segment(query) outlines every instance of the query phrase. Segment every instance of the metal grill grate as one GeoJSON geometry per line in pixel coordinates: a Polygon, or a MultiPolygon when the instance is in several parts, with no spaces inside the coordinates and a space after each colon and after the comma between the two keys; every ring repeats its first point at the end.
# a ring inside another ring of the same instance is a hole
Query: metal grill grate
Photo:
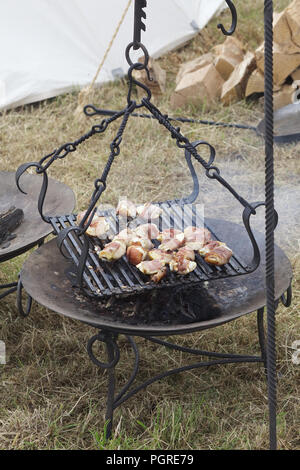
{"type": "MultiPolygon", "coordinates": [[[[249,272],[248,266],[233,254],[229,263],[221,267],[207,264],[200,255],[196,254],[197,269],[187,275],[181,276],[171,272],[158,284],[149,280],[149,276],[143,275],[136,267],[129,263],[125,255],[113,263],[105,262],[99,259],[96,253],[96,246],[102,248],[115,234],[119,232],[118,228],[123,224],[112,210],[101,213],[110,224],[110,229],[105,240],[90,237],[90,247],[83,276],[83,280],[88,294],[101,298],[117,295],[139,294],[154,289],[160,289],[170,287],[181,287],[195,285],[201,282],[240,275],[249,272]]],[[[170,226],[180,230],[189,225],[195,225],[195,221],[199,221],[199,215],[196,211],[196,206],[178,204],[171,201],[157,203],[163,212],[156,222],[159,229],[165,228],[170,226]]],[[[64,242],[64,247],[77,267],[79,264],[79,259],[81,252],[82,240],[72,231],[64,242]]],[[[73,214],[59,217],[51,217],[51,223],[56,234],[67,227],[76,225],[76,216],[73,214]]],[[[212,234],[213,239],[218,240],[218,236],[202,220],[203,224],[212,234]]],[[[133,226],[146,221],[136,220],[129,225],[133,226]]],[[[155,246],[159,245],[158,240],[152,240],[155,246]]]]}

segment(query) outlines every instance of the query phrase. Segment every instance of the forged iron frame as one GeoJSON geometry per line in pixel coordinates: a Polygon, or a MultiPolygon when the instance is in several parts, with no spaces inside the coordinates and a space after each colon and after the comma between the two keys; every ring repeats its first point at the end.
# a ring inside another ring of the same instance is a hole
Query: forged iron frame
{"type": "MultiPolygon", "coordinates": [[[[146,107],[153,117],[168,130],[178,147],[185,150],[185,156],[193,179],[194,187],[193,193],[189,197],[167,202],[184,204],[194,202],[199,192],[199,183],[191,159],[191,155],[202,165],[209,179],[215,179],[227,189],[240,203],[244,208],[242,216],[243,222],[253,248],[253,257],[252,262],[248,263],[248,268],[245,273],[253,272],[258,266],[260,262],[260,254],[257,244],[250,227],[250,218],[252,214],[256,214],[256,209],[266,203],[262,202],[249,203],[237,193],[233,187],[221,176],[219,168],[214,165],[216,153],[215,148],[203,139],[192,143],[180,132],[180,128],[173,127],[167,115],[163,115],[151,102],[151,90],[142,83],[137,81],[132,75],[134,70],[145,70],[149,79],[151,79],[148,67],[149,55],[144,45],[140,41],[141,31],[146,29],[143,21],[146,17],[144,9],[147,5],[147,0],[135,0],[134,40],[127,47],[125,53],[129,67],[128,74],[129,84],[127,100],[127,106],[122,110],[105,119],[98,125],[94,125],[89,132],[73,142],[65,144],[44,157],[38,162],[32,162],[21,165],[16,172],[16,181],[18,188],[22,191],[19,183],[22,175],[29,167],[35,167],[37,173],[43,174],[43,182],[38,202],[38,209],[43,220],[51,224],[51,217],[44,215],[43,206],[48,186],[48,179],[47,170],[55,160],[65,158],[70,152],[74,152],[80,144],[95,134],[104,132],[109,124],[115,120],[122,117],[122,122],[116,135],[110,146],[111,152],[101,177],[96,179],[94,183],[95,188],[88,207],[79,225],[67,227],[60,231],[57,237],[58,246],[63,256],[66,256],[64,247],[70,233],[75,232],[83,241],[77,269],[77,286],[85,292],[83,277],[89,251],[89,239],[85,233],[88,228],[97,209],[96,205],[101,195],[106,188],[106,180],[115,157],[119,155],[122,136],[129,118],[137,108],[146,107]],[[139,105],[130,98],[134,84],[142,88],[146,94],[139,105]],[[136,50],[141,49],[144,55],[144,62],[133,63],[130,57],[131,49],[136,50]],[[205,146],[209,152],[209,161],[202,158],[196,149],[199,145],[205,146]]],[[[237,22],[236,10],[232,2],[227,0],[232,16],[232,23],[228,32],[222,24],[217,25],[225,35],[231,35],[235,30],[237,22]]],[[[278,217],[274,210],[274,223],[277,224],[278,217]]]]}
{"type": "MultiPolygon", "coordinates": [[[[255,214],[255,208],[240,196],[220,175],[219,169],[213,165],[215,150],[206,142],[202,143],[208,145],[211,151],[210,162],[205,161],[198,153],[194,147],[180,132],[180,128],[174,128],[170,123],[167,116],[163,116],[157,108],[150,102],[151,96],[150,90],[141,83],[133,79],[132,74],[134,69],[145,70],[151,80],[147,66],[149,57],[146,49],[139,41],[141,31],[146,29],[143,20],[146,16],[143,9],[147,4],[147,0],[135,0],[135,20],[134,41],[126,48],[126,57],[130,66],[128,74],[129,80],[128,104],[125,109],[102,121],[100,125],[93,126],[89,132],[73,143],[68,143],[55,150],[37,162],[22,165],[16,172],[17,184],[20,190],[19,181],[22,174],[31,166],[35,166],[37,173],[43,174],[43,184],[38,204],[39,210],[43,220],[50,222],[49,218],[43,216],[43,204],[47,188],[47,169],[57,158],[64,158],[67,154],[76,150],[77,146],[96,133],[101,133],[105,131],[109,123],[122,116],[123,120],[118,132],[110,147],[111,153],[101,177],[95,180],[95,188],[88,208],[79,226],[75,227],[70,227],[61,232],[58,238],[59,245],[63,254],[62,246],[65,239],[72,230],[85,237],[85,242],[78,273],[81,282],[85,262],[88,252],[88,241],[85,233],[92,220],[96,210],[96,204],[106,187],[106,179],[114,159],[120,152],[122,136],[130,114],[136,109],[145,106],[157,120],[169,130],[178,147],[187,149],[199,163],[205,168],[207,177],[217,180],[230,191],[237,200],[244,206],[243,221],[245,220],[245,211],[247,211],[248,225],[251,214],[255,214]],[[143,98],[140,105],[131,100],[131,95],[133,84],[139,86],[145,90],[148,98],[143,98]],[[136,50],[141,48],[144,53],[144,63],[132,64],[129,54],[131,47],[136,50]]],[[[276,349],[274,280],[274,232],[277,216],[274,207],[274,168],[273,145],[274,136],[273,113],[273,0],[264,0],[265,69],[265,119],[266,125],[265,148],[265,203],[259,203],[266,206],[266,214],[265,218],[266,226],[265,234],[266,254],[266,299],[267,321],[267,374],[268,388],[270,449],[274,451],[277,447],[276,424],[276,349]]],[[[225,0],[231,12],[232,18],[232,25],[228,31],[221,25],[217,25],[225,35],[230,35],[234,32],[237,20],[236,10],[231,0],[225,0]]],[[[112,355],[112,349],[108,345],[108,354],[112,355]]]]}
{"type": "MultiPolygon", "coordinates": [[[[87,352],[90,359],[99,369],[107,370],[108,374],[108,384],[105,419],[104,435],[105,439],[110,439],[112,435],[114,411],[121,405],[137,393],[157,381],[175,374],[202,367],[207,367],[217,365],[240,363],[263,363],[266,377],[268,373],[267,364],[267,353],[265,337],[264,318],[265,306],[257,310],[257,327],[260,350],[260,356],[255,356],[240,354],[235,354],[221,353],[206,351],[185,347],[157,338],[152,335],[135,335],[162,346],[185,353],[212,358],[212,360],[199,362],[167,370],[150,378],[133,388],[132,387],[139,371],[139,361],[140,357],[138,348],[132,336],[122,333],[127,339],[131,347],[134,354],[134,363],[132,372],[126,384],[116,394],[116,382],[115,369],[120,359],[120,350],[117,343],[119,333],[107,329],[99,328],[99,332],[90,339],[87,344],[87,352]],[[97,359],[93,351],[93,345],[98,341],[104,343],[106,348],[107,362],[103,362],[97,359]]],[[[286,296],[283,294],[277,302],[276,308],[280,300],[285,307],[290,307],[292,295],[291,286],[287,290],[286,296]]]]}

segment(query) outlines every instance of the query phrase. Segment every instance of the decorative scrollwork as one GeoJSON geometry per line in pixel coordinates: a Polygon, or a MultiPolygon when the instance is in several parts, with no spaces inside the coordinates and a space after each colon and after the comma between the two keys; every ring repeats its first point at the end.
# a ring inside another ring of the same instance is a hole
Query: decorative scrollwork
{"type": "Polygon", "coordinates": [[[31,167],[35,167],[37,172],[43,174],[43,180],[38,200],[38,209],[42,219],[47,223],[49,223],[50,219],[48,216],[44,215],[43,211],[43,207],[48,187],[48,176],[46,172],[43,168],[40,162],[32,162],[23,164],[17,169],[15,177],[17,187],[23,194],[27,193],[21,188],[20,183],[20,179],[23,174],[31,167]]]}
{"type": "Polygon", "coordinates": [[[32,303],[32,298],[31,296],[27,294],[27,298],[26,307],[25,311],[23,308],[22,298],[22,294],[23,286],[20,277],[20,275],[18,280],[17,287],[17,304],[18,310],[20,315],[25,318],[30,314],[32,303]]]}
{"type": "Polygon", "coordinates": [[[291,305],[292,299],[292,286],[290,285],[287,290],[286,293],[287,294],[282,294],[282,297],[281,295],[280,299],[282,303],[285,307],[289,307],[291,305]]]}
{"type": "Polygon", "coordinates": [[[91,338],[88,342],[87,347],[87,351],[90,358],[95,365],[101,368],[108,369],[114,368],[119,361],[120,357],[120,351],[118,346],[112,334],[106,331],[104,332],[100,332],[91,338]],[[93,346],[96,341],[105,343],[107,347],[111,347],[114,352],[114,357],[112,361],[108,363],[100,362],[95,356],[93,350],[93,346]]]}

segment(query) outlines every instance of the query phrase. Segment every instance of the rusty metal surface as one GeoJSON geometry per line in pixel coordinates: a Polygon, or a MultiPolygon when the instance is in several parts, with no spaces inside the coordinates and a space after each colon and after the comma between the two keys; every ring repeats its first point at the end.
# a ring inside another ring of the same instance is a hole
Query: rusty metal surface
{"type": "MultiPolygon", "coordinates": [[[[258,269],[253,273],[235,278],[214,280],[202,283],[203,296],[207,295],[207,302],[221,311],[221,315],[210,320],[186,324],[173,324],[133,325],[129,323],[114,321],[109,314],[98,307],[100,305],[77,293],[70,281],[70,274],[74,269],[73,264],[65,260],[58,249],[54,239],[34,252],[25,262],[21,272],[21,279],[25,289],[36,301],[53,311],[95,326],[119,332],[137,335],[161,335],[178,334],[211,328],[252,312],[265,305],[265,292],[264,283],[265,275],[264,246],[264,237],[261,233],[255,232],[262,254],[262,260],[258,269]]],[[[247,243],[247,239],[242,226],[221,220],[210,219],[208,224],[223,234],[223,238],[237,253],[242,251],[251,258],[247,243]]],[[[288,258],[277,245],[275,249],[276,263],[276,280],[275,287],[276,299],[279,299],[289,286],[292,278],[292,270],[288,258]]]]}
{"type": "MultiPolygon", "coordinates": [[[[37,204],[42,179],[39,175],[24,174],[22,178],[22,187],[27,193],[27,195],[21,193],[18,189],[15,183],[15,172],[0,172],[0,208],[8,205],[17,207],[24,211],[24,220],[18,228],[13,232],[18,236],[10,242],[9,247],[0,250],[0,262],[10,259],[26,251],[52,232],[53,230],[51,225],[43,222],[38,211],[37,204]]],[[[67,186],[53,179],[49,179],[49,186],[45,203],[45,212],[50,215],[61,215],[72,212],[75,206],[75,197],[73,191],[67,186]]]]}

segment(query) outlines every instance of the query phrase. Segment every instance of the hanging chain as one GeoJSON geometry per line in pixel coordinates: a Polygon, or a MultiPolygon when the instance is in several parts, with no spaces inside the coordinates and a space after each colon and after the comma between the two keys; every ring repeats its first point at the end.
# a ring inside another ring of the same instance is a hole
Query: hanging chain
{"type": "Polygon", "coordinates": [[[95,211],[95,206],[104,190],[106,189],[106,181],[112,165],[114,161],[116,156],[120,155],[120,145],[122,141],[122,137],[128,121],[130,115],[136,107],[136,102],[131,100],[126,108],[124,114],[122,121],[115,138],[110,145],[110,149],[111,151],[106,164],[102,173],[101,177],[96,179],[94,183],[95,188],[91,198],[89,207],[86,211],[84,216],[80,223],[79,227],[85,227],[84,232],[91,222],[90,218],[86,226],[85,223],[92,211],[92,218],[95,211]]]}
{"type": "Polygon", "coordinates": [[[41,159],[39,163],[42,168],[36,171],[40,173],[47,170],[52,164],[52,163],[58,159],[63,159],[70,153],[76,151],[78,146],[87,140],[91,137],[96,134],[104,133],[106,130],[109,124],[125,114],[127,107],[125,109],[117,112],[107,119],[103,119],[100,124],[95,125],[85,134],[78,139],[73,142],[69,142],[56,149],[51,153],[45,156],[41,159]]]}
{"type": "Polygon", "coordinates": [[[228,189],[231,193],[242,205],[250,210],[252,214],[256,213],[254,207],[238,194],[230,184],[221,176],[219,167],[213,165],[216,152],[214,147],[206,141],[201,141],[200,145],[208,146],[210,153],[210,157],[208,162],[201,157],[194,146],[192,144],[180,131],[179,127],[175,128],[170,122],[167,115],[163,115],[147,98],[143,98],[142,103],[158,121],[161,124],[170,132],[172,138],[176,140],[176,143],[179,148],[184,148],[193,155],[194,158],[205,168],[207,177],[211,179],[215,179],[228,189]]]}

